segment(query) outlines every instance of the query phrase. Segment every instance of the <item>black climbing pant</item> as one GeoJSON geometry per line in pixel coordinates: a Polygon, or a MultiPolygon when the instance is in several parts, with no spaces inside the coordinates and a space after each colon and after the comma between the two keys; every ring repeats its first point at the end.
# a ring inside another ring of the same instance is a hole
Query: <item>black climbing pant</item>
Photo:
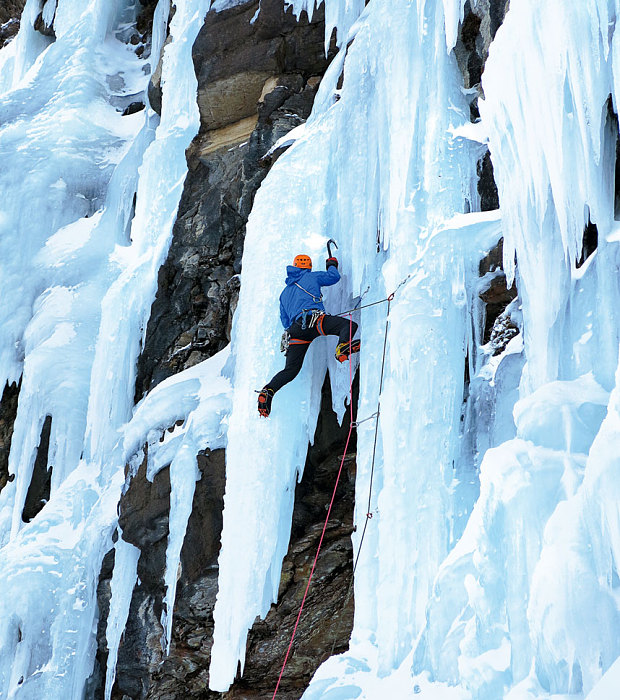
{"type": "Polygon", "coordinates": [[[301,329],[302,320],[298,318],[289,329],[290,344],[286,354],[286,361],[285,368],[274,376],[267,385],[274,393],[293,380],[301,370],[305,356],[313,340],[324,335],[339,335],[339,343],[347,342],[354,337],[358,327],[355,321],[351,323],[349,319],[338,316],[324,315],[319,318],[315,325],[311,328],[301,329]]]}

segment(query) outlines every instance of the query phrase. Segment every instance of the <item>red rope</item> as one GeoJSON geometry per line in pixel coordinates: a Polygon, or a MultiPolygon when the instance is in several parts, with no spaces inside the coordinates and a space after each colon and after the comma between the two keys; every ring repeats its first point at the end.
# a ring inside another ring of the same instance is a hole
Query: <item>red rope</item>
{"type": "MultiPolygon", "coordinates": [[[[350,386],[350,393],[349,397],[350,407],[350,425],[343,454],[337,476],[332,496],[316,553],[302,601],[300,607],[291,638],[279,676],[272,698],[272,700],[275,700],[280,684],[291,650],[309,589],[322,545],[335,497],[350,440],[354,424],[353,417],[352,371],[351,354],[349,354],[350,386]]],[[[350,323],[350,338],[349,343],[351,347],[352,335],[352,315],[349,313],[350,323]]]]}

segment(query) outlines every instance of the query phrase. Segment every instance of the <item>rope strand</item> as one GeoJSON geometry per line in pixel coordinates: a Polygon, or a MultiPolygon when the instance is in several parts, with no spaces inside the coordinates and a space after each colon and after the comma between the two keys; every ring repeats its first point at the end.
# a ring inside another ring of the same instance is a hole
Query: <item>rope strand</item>
{"type": "Polygon", "coordinates": [[[394,293],[387,299],[388,303],[385,328],[379,391],[377,410],[375,414],[376,419],[373,446],[369,487],[368,503],[364,525],[359,545],[354,564],[350,583],[348,588],[343,607],[346,607],[350,597],[354,582],[354,578],[367,528],[368,522],[373,516],[371,509],[371,505],[375,464],[379,422],[381,397],[384,377],[386,350],[390,308],[394,293]]]}
{"type": "MultiPolygon", "coordinates": [[[[272,700],[275,700],[286,665],[291,652],[294,640],[304,606],[316,566],[331,512],[347,452],[353,428],[353,391],[352,386],[353,380],[351,358],[349,354],[350,385],[349,390],[350,416],[350,425],[334,488],[315,557],[313,562],[308,581],[296,620],[291,638],[272,698],[272,700]]],[[[352,315],[349,315],[350,322],[349,324],[350,338],[349,343],[351,346],[352,338],[352,315]]]]}
{"type": "MultiPolygon", "coordinates": [[[[349,344],[352,340],[352,312],[387,302],[386,320],[384,338],[377,410],[372,416],[356,423],[353,419],[353,393],[352,386],[353,380],[352,373],[351,356],[349,356],[350,383],[349,392],[350,414],[350,425],[333,492],[317,550],[291,638],[273,695],[271,700],[275,700],[287,662],[291,652],[294,640],[316,565],[331,512],[353,429],[362,423],[376,417],[371,467],[368,502],[366,518],[354,564],[352,573],[343,608],[347,605],[353,588],[354,578],[367,528],[368,522],[373,516],[371,509],[372,494],[380,412],[381,395],[383,386],[390,307],[396,293],[412,275],[404,278],[390,295],[384,299],[335,314],[339,316],[348,315],[350,323],[349,344]]],[[[336,642],[334,638],[330,656],[333,655],[336,642]]]]}

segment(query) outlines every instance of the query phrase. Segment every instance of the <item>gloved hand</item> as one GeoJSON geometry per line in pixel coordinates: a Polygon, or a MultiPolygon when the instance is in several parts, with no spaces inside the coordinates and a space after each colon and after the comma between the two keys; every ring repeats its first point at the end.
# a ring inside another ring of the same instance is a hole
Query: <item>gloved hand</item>
{"type": "Polygon", "coordinates": [[[326,270],[327,270],[332,266],[336,267],[337,270],[338,268],[338,262],[337,258],[333,257],[331,257],[326,260],[326,270]]]}

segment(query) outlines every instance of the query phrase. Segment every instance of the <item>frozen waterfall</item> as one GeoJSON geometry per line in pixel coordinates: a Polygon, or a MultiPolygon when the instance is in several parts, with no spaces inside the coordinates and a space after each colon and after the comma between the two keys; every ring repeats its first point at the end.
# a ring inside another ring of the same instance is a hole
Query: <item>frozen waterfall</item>
{"type": "MultiPolygon", "coordinates": [[[[325,48],[336,29],[338,50],[322,80],[309,121],[286,136],[287,146],[256,194],[245,236],[240,295],[229,348],[161,383],[134,406],[136,365],[187,175],[186,151],[200,128],[192,47],[212,3],[208,0],[158,0],[149,50],[138,56],[131,42],[138,0],[27,0],[18,36],[0,51],[0,382],[21,384],[9,461],[11,480],[0,492],[0,699],[81,699],[96,655],[97,584],[103,556],[113,549],[115,558],[106,634],[110,654],[103,692],[110,698],[140,551],[117,536],[118,506],[123,487],[145,459],[149,478],[170,465],[171,497],[161,644],[169,651],[180,554],[192,506],[199,450],[226,448],[226,489],[209,685],[225,693],[244,664],[248,630],[277,600],[283,559],[288,549],[295,491],[317,423],[323,380],[329,372],[334,411],[342,419],[349,394],[349,371],[333,359],[334,338],[314,342],[299,377],[276,395],[270,421],[258,419],[253,392],[280,368],[278,298],[283,268],[301,249],[320,261],[327,237],[338,240],[342,281],[324,295],[331,313],[395,295],[393,302],[355,313],[361,334],[358,418],[372,417],[381,401],[369,523],[355,578],[355,620],[349,649],[322,664],[303,695],[305,700],[441,698],[447,700],[613,700],[620,691],[620,228],[615,179],[620,91],[620,0],[513,0],[491,46],[482,77],[479,118],[471,118],[476,90],[465,89],[454,51],[465,9],[488,0],[325,0],[325,48]],[[485,341],[481,290],[497,271],[481,277],[481,262],[502,241],[505,276],[519,294],[503,314],[516,333],[498,352],[485,341]],[[43,428],[50,424],[49,464],[53,464],[50,500],[29,524],[21,519],[43,428]],[[478,165],[489,149],[502,208],[481,213],[478,165]],[[161,116],[148,104],[148,79],[161,69],[161,116]],[[596,231],[596,251],[582,256],[584,228],[596,231]],[[379,398],[379,378],[387,323],[386,380],[379,398]],[[55,36],[34,30],[39,12],[55,36]]],[[[366,523],[375,422],[358,425],[354,552],[366,523]]],[[[282,0],[297,16],[315,11],[316,0],[282,0]]],[[[214,11],[243,4],[243,0],[217,0],[214,11]]]]}
{"type": "MultiPolygon", "coordinates": [[[[475,165],[485,149],[470,139],[469,107],[452,52],[462,4],[419,1],[369,4],[347,38],[348,54],[339,54],[323,81],[312,116],[291,149],[280,159],[257,195],[248,226],[243,263],[274,275],[301,248],[319,256],[324,234],[342,241],[345,297],[329,298],[331,309],[341,309],[368,290],[375,300],[398,288],[389,319],[387,379],[381,399],[379,458],[373,493],[374,515],[355,580],[355,622],[350,651],[323,664],[304,698],[410,697],[433,686],[438,697],[477,698],[532,697],[564,692],[584,698],[618,655],[616,499],[595,502],[587,474],[610,479],[616,450],[606,418],[618,357],[618,270],[613,179],[617,133],[615,90],[618,8],[596,1],[579,7],[514,1],[493,43],[483,78],[484,97],[474,137],[490,146],[502,205],[501,215],[479,215],[475,165]],[[492,357],[475,325],[480,259],[504,237],[504,262],[510,283],[516,274],[520,302],[512,312],[522,331],[499,357],[492,357]],[[598,251],[579,268],[583,229],[590,220],[598,229],[598,251]],[[479,498],[472,481],[480,464],[479,498]],[[473,377],[466,395],[465,362],[473,377]],[[482,444],[487,454],[462,448],[482,444]]],[[[244,397],[276,369],[275,353],[262,364],[254,361],[251,313],[263,329],[277,313],[277,297],[258,293],[260,282],[245,275],[235,325],[235,373],[227,459],[227,486],[210,687],[225,690],[243,659],[246,631],[275,599],[290,524],[293,486],[315,425],[318,395],[326,359],[318,346],[299,381],[275,397],[274,428],[266,432],[244,397]],[[255,446],[249,485],[245,457],[249,438],[255,446]],[[252,527],[239,529],[241,512],[252,527]]],[[[363,311],[359,416],[371,415],[376,408],[384,310],[363,311]]],[[[365,520],[373,425],[359,426],[355,549],[365,520]]],[[[336,410],[342,410],[344,376],[327,358],[336,410]]]]}
{"type": "MultiPolygon", "coordinates": [[[[131,0],[92,0],[88,4],[59,0],[54,15],[55,40],[41,37],[32,26],[40,2],[28,0],[19,36],[1,52],[5,92],[0,99],[0,148],[5,164],[0,179],[3,197],[0,218],[2,254],[0,344],[0,372],[3,382],[22,379],[9,466],[15,478],[0,493],[1,588],[5,592],[0,603],[0,696],[8,698],[79,698],[95,661],[96,585],[103,555],[111,548],[125,466],[136,450],[127,453],[122,431],[132,414],[136,361],[155,290],[158,270],[166,255],[187,168],[184,153],[198,129],[196,81],[191,62],[191,47],[210,3],[177,2],[162,65],[163,101],[161,119],[149,108],[145,90],[160,59],[170,7],[165,0],[157,5],[149,58],[139,58],[129,41],[138,6],[131,0]],[[24,525],[21,516],[45,416],[51,416],[50,461],[53,467],[50,501],[34,520],[24,525]],[[131,102],[142,99],[147,108],[134,114],[122,114],[131,102]]],[[[175,381],[167,399],[151,400],[141,413],[145,431],[127,430],[141,444],[179,418],[187,419],[185,451],[196,457],[197,449],[221,445],[219,409],[227,403],[227,383],[219,377],[221,362],[215,358],[185,383],[185,402],[175,401],[175,381]],[[190,415],[216,397],[209,407],[217,425],[205,419],[192,431],[190,415]],[[202,404],[205,387],[213,389],[202,404]]],[[[135,577],[135,562],[117,546],[118,578],[135,577]]],[[[132,585],[118,581],[117,590],[131,592],[132,585]]],[[[114,596],[121,612],[127,603],[114,596]]]]}

